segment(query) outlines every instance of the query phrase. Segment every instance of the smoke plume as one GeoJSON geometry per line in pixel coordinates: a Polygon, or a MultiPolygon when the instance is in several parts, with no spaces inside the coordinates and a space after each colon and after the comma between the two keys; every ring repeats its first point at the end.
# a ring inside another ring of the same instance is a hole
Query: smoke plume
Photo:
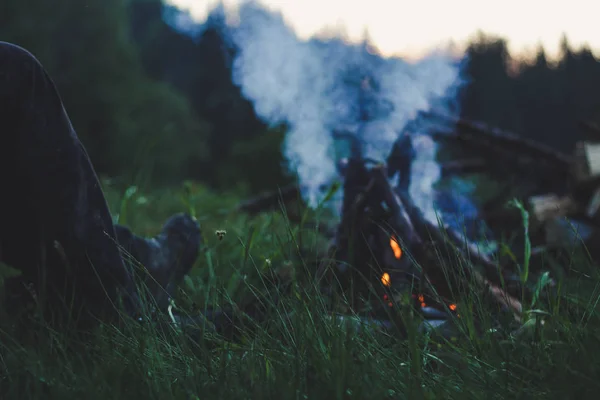
{"type": "MultiPolygon", "coordinates": [[[[279,14],[265,9],[252,2],[246,2],[238,8],[237,24],[228,26],[226,34],[239,50],[233,64],[233,80],[241,89],[244,96],[253,102],[257,115],[269,123],[287,123],[289,129],[283,149],[291,170],[296,173],[303,188],[305,199],[314,207],[322,196],[321,189],[337,179],[336,160],[336,145],[332,136],[333,129],[345,129],[355,135],[364,145],[365,156],[384,161],[400,132],[419,112],[434,109],[450,115],[458,110],[457,94],[464,82],[462,75],[462,62],[440,51],[412,64],[400,58],[386,58],[379,56],[369,42],[350,44],[339,38],[300,40],[279,14]],[[370,76],[377,97],[373,100],[372,122],[361,126],[358,119],[359,99],[358,94],[363,76],[370,76]]],[[[427,135],[427,127],[416,125],[413,140],[417,155],[413,165],[410,193],[429,220],[436,221],[433,186],[439,179],[440,169],[435,160],[437,149],[436,145],[427,135]]],[[[177,27],[190,31],[190,25],[177,27]]],[[[398,37],[399,43],[411,39],[398,37]]]]}

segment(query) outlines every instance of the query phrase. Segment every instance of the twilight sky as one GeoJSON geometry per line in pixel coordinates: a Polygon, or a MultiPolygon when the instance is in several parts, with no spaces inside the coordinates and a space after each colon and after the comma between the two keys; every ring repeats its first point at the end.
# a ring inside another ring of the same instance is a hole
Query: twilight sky
{"type": "MultiPolygon", "coordinates": [[[[538,44],[542,43],[550,54],[556,53],[563,31],[567,36],[571,44],[577,47],[585,43],[591,46],[596,54],[600,54],[600,1],[588,0],[505,0],[501,1],[477,0],[259,0],[267,7],[282,12],[289,24],[294,27],[299,36],[305,38],[330,28],[344,27],[350,40],[360,38],[364,30],[368,30],[373,41],[385,55],[397,54],[410,58],[416,58],[436,46],[447,44],[451,40],[459,44],[480,30],[507,38],[512,52],[525,53],[533,51],[538,44]]],[[[207,11],[214,6],[216,0],[166,0],[184,9],[189,9],[194,17],[201,21],[205,18],[207,11]]],[[[223,0],[225,5],[233,8],[242,0],[223,0]]]]}

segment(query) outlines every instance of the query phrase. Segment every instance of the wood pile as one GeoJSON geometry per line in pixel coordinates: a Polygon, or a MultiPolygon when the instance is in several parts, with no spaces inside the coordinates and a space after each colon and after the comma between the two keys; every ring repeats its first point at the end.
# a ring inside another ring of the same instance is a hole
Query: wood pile
{"type": "MultiPolygon", "coordinates": [[[[522,138],[514,134],[487,127],[483,124],[454,119],[456,128],[455,132],[449,133],[438,132],[433,135],[442,140],[452,140],[464,143],[469,147],[489,156],[487,165],[482,164],[476,172],[510,174],[512,170],[515,175],[531,180],[523,183],[529,186],[530,193],[526,199],[533,229],[539,228],[547,246],[573,245],[572,238],[573,225],[585,225],[587,232],[597,231],[600,225],[600,131],[592,124],[582,125],[588,130],[596,133],[585,140],[578,142],[572,155],[565,155],[543,145],[522,138]]],[[[492,225],[501,223],[516,228],[521,221],[520,215],[503,210],[497,204],[491,209],[499,215],[490,215],[488,222],[492,225]]],[[[590,240],[596,241],[595,235],[585,235],[581,240],[591,246],[596,247],[590,240]]]]}

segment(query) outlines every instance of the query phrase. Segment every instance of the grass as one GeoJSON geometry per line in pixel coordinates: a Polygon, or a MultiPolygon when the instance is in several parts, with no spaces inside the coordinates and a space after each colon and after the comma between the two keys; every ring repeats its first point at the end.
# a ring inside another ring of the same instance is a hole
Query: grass
{"type": "MultiPolygon", "coordinates": [[[[283,211],[252,217],[228,212],[239,201],[236,195],[218,195],[189,182],[180,190],[143,193],[129,189],[126,195],[107,186],[107,196],[116,220],[132,227],[138,234],[155,235],[170,214],[187,210],[200,220],[206,243],[192,274],[185,279],[174,307],[182,312],[231,301],[243,303],[259,295],[267,305],[278,288],[266,278],[274,271],[294,271],[291,289],[277,306],[270,307],[268,323],[256,327],[237,341],[228,341],[207,329],[192,335],[166,325],[133,322],[120,329],[103,325],[85,344],[42,326],[35,328],[36,340],[15,335],[8,320],[0,323],[0,386],[2,399],[202,399],[466,399],[595,398],[600,388],[600,321],[597,305],[600,298],[599,272],[581,255],[572,254],[570,279],[561,280],[553,296],[541,295],[529,304],[525,326],[516,331],[493,325],[489,310],[475,292],[466,294],[458,304],[460,310],[470,310],[456,321],[456,334],[449,340],[418,330],[420,320],[409,310],[400,311],[407,332],[384,331],[371,326],[359,326],[350,319],[333,319],[321,294],[303,278],[326,241],[312,229],[290,224],[283,211]],[[213,233],[219,229],[227,232],[222,241],[213,233]],[[473,316],[483,323],[476,325],[473,316]]],[[[327,222],[324,212],[311,212],[306,220],[327,222]]],[[[522,278],[532,274],[526,261],[520,271],[522,278]]],[[[531,283],[543,287],[544,280],[531,283]]]]}

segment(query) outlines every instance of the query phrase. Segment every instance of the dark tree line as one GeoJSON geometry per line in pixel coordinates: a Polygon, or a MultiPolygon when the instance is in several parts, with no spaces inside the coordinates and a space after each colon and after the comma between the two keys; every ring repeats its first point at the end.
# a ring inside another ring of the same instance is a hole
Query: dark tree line
{"type": "Polygon", "coordinates": [[[471,83],[463,93],[462,104],[462,115],[467,118],[476,119],[545,143],[561,151],[571,152],[576,141],[584,137],[578,122],[600,120],[600,60],[596,59],[590,49],[585,47],[576,51],[572,50],[566,38],[562,39],[560,59],[549,61],[543,48],[539,48],[532,61],[522,61],[511,59],[508,53],[506,40],[481,35],[470,46],[468,50],[470,61],[468,65],[468,73],[471,83]]]}

